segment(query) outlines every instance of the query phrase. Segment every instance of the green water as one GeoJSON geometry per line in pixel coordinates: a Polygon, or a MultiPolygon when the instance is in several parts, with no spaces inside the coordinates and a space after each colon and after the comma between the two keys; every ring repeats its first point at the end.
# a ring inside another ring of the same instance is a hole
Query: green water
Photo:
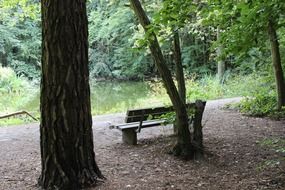
{"type": "MultiPolygon", "coordinates": [[[[126,112],[126,110],[134,108],[140,108],[158,106],[162,105],[169,104],[169,100],[166,94],[158,94],[151,90],[150,84],[146,82],[98,82],[91,85],[91,101],[92,115],[96,115],[112,113],[126,112]]],[[[33,113],[39,113],[39,96],[40,98],[39,92],[34,95],[32,99],[22,106],[20,108],[29,111],[33,113]]]]}
{"type": "Polygon", "coordinates": [[[162,105],[168,102],[167,95],[158,95],[152,91],[149,84],[144,82],[100,82],[92,85],[91,90],[91,96],[92,114],[94,115],[120,112],[124,112],[128,109],[137,108],[149,107],[162,105]]]}

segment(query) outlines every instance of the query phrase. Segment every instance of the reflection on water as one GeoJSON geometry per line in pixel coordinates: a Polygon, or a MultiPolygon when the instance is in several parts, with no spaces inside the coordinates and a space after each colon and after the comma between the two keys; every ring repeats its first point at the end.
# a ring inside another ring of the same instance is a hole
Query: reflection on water
{"type": "Polygon", "coordinates": [[[152,92],[149,85],[144,82],[100,82],[92,85],[91,90],[91,95],[92,113],[93,115],[109,113],[120,112],[125,112],[127,109],[134,108],[150,107],[154,106],[163,105],[165,98],[159,97],[155,95],[152,92]]]}
{"type": "MultiPolygon", "coordinates": [[[[166,95],[157,95],[151,91],[150,85],[145,82],[99,82],[91,85],[91,102],[92,114],[95,115],[120,112],[125,112],[129,109],[134,108],[140,108],[157,106],[164,105],[167,101],[169,104],[169,100],[166,95]]],[[[40,97],[39,92],[32,98],[34,99],[27,103],[22,105],[22,109],[29,111],[32,113],[39,113],[39,101],[40,97]]]]}

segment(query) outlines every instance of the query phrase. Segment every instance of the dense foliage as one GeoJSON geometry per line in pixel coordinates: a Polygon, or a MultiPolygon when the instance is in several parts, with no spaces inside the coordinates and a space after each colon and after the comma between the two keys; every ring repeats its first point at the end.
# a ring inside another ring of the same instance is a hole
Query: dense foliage
{"type": "Polygon", "coordinates": [[[0,32],[1,36],[0,41],[0,62],[3,67],[11,67],[15,71],[18,76],[24,76],[30,79],[34,79],[39,78],[40,64],[40,26],[39,9],[38,5],[30,1],[18,1],[0,1],[0,32]]]}
{"type": "MultiPolygon", "coordinates": [[[[274,71],[271,64],[271,49],[267,32],[268,22],[272,22],[277,32],[282,63],[284,66],[285,56],[285,6],[281,0],[265,1],[252,1],[244,0],[235,2],[224,0],[183,1],[179,0],[144,0],[142,2],[152,20],[151,30],[157,34],[168,65],[174,72],[172,41],[173,30],[180,33],[183,67],[188,79],[193,80],[206,81],[208,76],[214,76],[217,72],[217,65],[220,60],[225,61],[226,69],[224,74],[223,85],[216,89],[217,97],[220,97],[219,93],[229,85],[230,78],[245,76],[254,73],[259,79],[259,89],[249,94],[241,109],[256,115],[265,115],[276,107],[276,98],[274,75],[274,71]]],[[[156,77],[158,74],[147,46],[143,30],[135,17],[127,0],[88,0],[89,29],[89,57],[91,78],[96,80],[101,79],[141,80],[156,77]]],[[[30,0],[0,0],[0,63],[2,67],[11,67],[18,77],[26,77],[31,80],[39,80],[41,65],[41,58],[40,7],[38,1],[30,0]]],[[[208,98],[208,92],[206,88],[201,91],[200,87],[192,86],[188,97],[194,96],[197,91],[203,94],[204,98],[208,98]]],[[[218,81],[211,77],[212,81],[211,86],[215,86],[218,81]]],[[[256,89],[252,85],[249,89],[256,89]]]]}

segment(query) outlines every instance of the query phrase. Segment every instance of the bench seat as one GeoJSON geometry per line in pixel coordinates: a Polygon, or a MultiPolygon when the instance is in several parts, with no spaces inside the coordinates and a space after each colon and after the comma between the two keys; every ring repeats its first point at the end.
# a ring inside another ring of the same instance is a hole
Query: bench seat
{"type": "MultiPolygon", "coordinates": [[[[135,130],[139,128],[140,124],[140,122],[135,122],[131,123],[127,123],[116,125],[113,127],[122,131],[123,131],[127,129],[135,129],[135,130]]],[[[141,125],[141,128],[145,128],[150,127],[162,125],[164,124],[165,120],[146,120],[148,121],[143,121],[141,125]]]]}
{"type": "Polygon", "coordinates": [[[142,128],[146,128],[150,127],[159,126],[164,124],[165,120],[146,120],[148,121],[138,122],[127,123],[116,125],[113,127],[122,131],[122,139],[125,144],[134,145],[138,144],[137,143],[137,132],[142,128]]]}

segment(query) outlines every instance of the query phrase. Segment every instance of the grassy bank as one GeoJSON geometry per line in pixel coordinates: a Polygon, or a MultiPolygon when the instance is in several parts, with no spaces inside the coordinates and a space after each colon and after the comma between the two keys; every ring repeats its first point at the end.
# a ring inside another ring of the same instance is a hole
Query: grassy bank
{"type": "MultiPolygon", "coordinates": [[[[246,98],[239,104],[235,106],[243,112],[256,116],[274,115],[272,116],[284,117],[285,109],[276,112],[276,94],[274,88],[274,82],[271,78],[259,73],[254,73],[246,76],[232,76],[227,78],[221,85],[215,76],[206,75],[201,78],[192,77],[186,80],[187,92],[187,97],[188,101],[193,101],[197,99],[207,100],[242,96],[246,98]]],[[[92,113],[94,115],[119,112],[124,112],[130,108],[134,108],[155,106],[163,104],[170,104],[169,99],[161,82],[159,81],[154,81],[150,82],[142,82],[138,83],[134,82],[106,82],[102,84],[92,84],[91,91],[92,113]]],[[[11,113],[24,110],[39,118],[39,84],[29,81],[22,77],[18,77],[10,68],[0,68],[0,115],[11,113]]],[[[22,115],[0,120],[0,126],[5,126],[15,124],[29,123],[34,120],[26,115],[22,115]]]]}

